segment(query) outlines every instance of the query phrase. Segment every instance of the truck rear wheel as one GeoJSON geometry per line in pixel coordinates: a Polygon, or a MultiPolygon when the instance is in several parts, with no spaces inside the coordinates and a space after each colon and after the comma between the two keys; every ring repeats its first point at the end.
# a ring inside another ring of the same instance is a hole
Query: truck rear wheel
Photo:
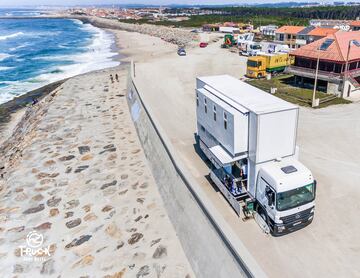
{"type": "Polygon", "coordinates": [[[262,74],[260,72],[257,76],[258,79],[262,78],[262,74]]]}

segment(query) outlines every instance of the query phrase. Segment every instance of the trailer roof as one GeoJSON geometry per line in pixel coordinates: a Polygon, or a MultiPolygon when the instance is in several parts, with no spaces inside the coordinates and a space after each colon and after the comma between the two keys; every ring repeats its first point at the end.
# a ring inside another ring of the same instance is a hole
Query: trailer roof
{"type": "Polygon", "coordinates": [[[261,114],[292,109],[298,109],[298,106],[292,104],[259,89],[235,78],[228,75],[220,75],[216,76],[197,77],[198,79],[213,89],[210,92],[228,103],[241,111],[240,106],[257,114],[261,114]]]}

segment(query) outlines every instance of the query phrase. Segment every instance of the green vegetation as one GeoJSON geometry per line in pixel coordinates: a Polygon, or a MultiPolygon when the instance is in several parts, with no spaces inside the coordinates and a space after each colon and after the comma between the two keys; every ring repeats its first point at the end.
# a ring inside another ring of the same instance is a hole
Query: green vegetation
{"type": "MultiPolygon", "coordinates": [[[[268,92],[270,91],[270,88],[277,88],[275,96],[279,97],[285,100],[302,106],[311,107],[313,89],[299,87],[294,85],[294,77],[291,75],[280,75],[271,79],[272,80],[260,79],[248,80],[247,82],[252,85],[258,88],[268,92]]],[[[337,104],[343,104],[352,103],[350,101],[327,94],[323,92],[317,91],[315,97],[320,99],[320,103],[319,108],[337,104]]]]}
{"type": "MultiPolygon", "coordinates": [[[[135,20],[122,20],[123,22],[136,23],[142,24],[147,23],[158,25],[172,26],[177,27],[199,27],[205,24],[228,22],[229,21],[243,23],[251,23],[256,27],[261,25],[274,24],[279,26],[286,25],[308,25],[309,19],[354,19],[360,15],[360,6],[332,6],[327,7],[286,8],[244,7],[206,8],[210,10],[223,13],[221,15],[217,14],[211,15],[194,15],[189,18],[191,19],[178,22],[166,21],[167,20],[154,22],[147,19],[135,20]]],[[[169,9],[164,12],[176,14],[177,12],[181,12],[181,9],[169,9]]]]}
{"type": "Polygon", "coordinates": [[[301,19],[284,17],[270,16],[263,17],[259,16],[253,16],[255,17],[247,16],[241,16],[219,15],[195,15],[190,17],[190,19],[178,22],[167,21],[167,20],[154,22],[147,19],[135,20],[121,20],[122,22],[143,24],[146,23],[157,25],[167,26],[182,27],[200,27],[205,24],[210,24],[221,23],[230,21],[232,22],[245,23],[251,23],[255,26],[274,24],[281,26],[282,25],[307,25],[309,20],[310,19],[301,19]]]}

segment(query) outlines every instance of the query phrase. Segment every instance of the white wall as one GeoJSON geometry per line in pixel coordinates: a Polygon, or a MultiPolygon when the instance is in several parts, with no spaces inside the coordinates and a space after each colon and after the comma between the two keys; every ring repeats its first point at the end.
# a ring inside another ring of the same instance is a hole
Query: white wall
{"type": "Polygon", "coordinates": [[[260,163],[288,156],[294,155],[296,146],[296,137],[298,114],[298,108],[289,110],[272,113],[257,115],[250,113],[249,149],[249,159],[256,163],[260,163]]]}
{"type": "MultiPolygon", "coordinates": [[[[204,127],[208,133],[209,133],[232,155],[248,151],[248,116],[236,110],[218,98],[212,95],[212,98],[206,97],[200,90],[196,90],[199,100],[199,106],[197,106],[197,120],[198,124],[204,127]],[[224,128],[224,112],[227,116],[227,129],[224,128]],[[216,108],[216,121],[214,121],[214,105],[216,108]],[[205,97],[207,101],[207,113],[205,113],[205,97]]],[[[198,125],[198,133],[201,139],[203,135],[207,136],[198,125]]],[[[212,146],[206,143],[214,141],[209,138],[202,138],[205,143],[210,147],[212,146]]]]}

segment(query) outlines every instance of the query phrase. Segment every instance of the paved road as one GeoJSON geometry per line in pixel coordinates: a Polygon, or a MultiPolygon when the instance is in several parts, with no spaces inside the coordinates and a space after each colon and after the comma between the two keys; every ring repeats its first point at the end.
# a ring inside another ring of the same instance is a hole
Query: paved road
{"type": "Polygon", "coordinates": [[[359,181],[360,173],[360,103],[327,108],[319,110],[301,109],[298,137],[298,143],[301,149],[300,158],[313,172],[318,181],[317,204],[315,218],[312,224],[304,229],[281,238],[274,238],[263,233],[254,221],[243,222],[233,211],[219,192],[212,187],[205,176],[210,172],[208,168],[198,155],[194,147],[194,134],[196,130],[195,103],[195,76],[222,74],[229,74],[238,78],[245,73],[246,58],[220,49],[217,43],[203,49],[188,49],[188,57],[178,57],[174,53],[161,58],[137,64],[137,82],[147,104],[151,106],[160,123],[191,172],[216,206],[266,272],[273,277],[330,277],[345,276],[360,277],[359,257],[360,253],[360,217],[358,216],[360,191],[359,181]]]}

